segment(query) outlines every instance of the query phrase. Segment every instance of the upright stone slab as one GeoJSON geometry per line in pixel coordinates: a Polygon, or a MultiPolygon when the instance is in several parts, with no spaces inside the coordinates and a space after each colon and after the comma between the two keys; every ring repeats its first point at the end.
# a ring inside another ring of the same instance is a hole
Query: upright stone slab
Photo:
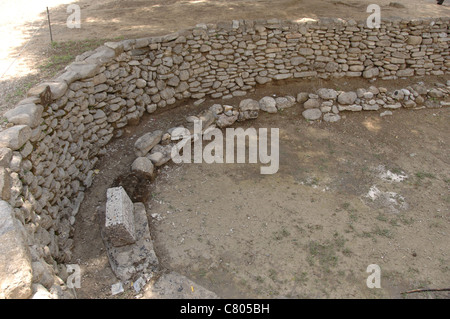
{"type": "Polygon", "coordinates": [[[114,247],[119,247],[132,244],[136,242],[134,219],[134,205],[121,185],[120,187],[111,188],[107,190],[106,215],[105,232],[111,243],[114,247]]]}

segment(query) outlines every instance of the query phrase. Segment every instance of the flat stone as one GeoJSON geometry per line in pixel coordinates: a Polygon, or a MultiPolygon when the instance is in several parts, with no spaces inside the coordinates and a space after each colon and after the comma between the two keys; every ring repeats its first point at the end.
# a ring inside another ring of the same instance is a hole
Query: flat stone
{"type": "Polygon", "coordinates": [[[368,68],[370,69],[366,69],[363,73],[363,77],[366,78],[374,78],[378,76],[379,74],[379,69],[377,68],[368,68]]]}
{"type": "Polygon", "coordinates": [[[325,115],[324,113],[323,120],[326,122],[336,122],[340,120],[341,119],[340,115],[332,113],[326,113],[325,115]]]}
{"type": "Polygon", "coordinates": [[[9,120],[7,121],[17,125],[27,125],[31,128],[36,128],[40,123],[42,119],[43,107],[42,105],[37,105],[33,103],[28,104],[23,104],[19,105],[13,109],[6,112],[4,116],[9,120]]]}
{"type": "Polygon", "coordinates": [[[68,88],[68,85],[66,81],[57,81],[55,82],[45,82],[40,84],[35,87],[30,89],[27,94],[29,95],[27,96],[38,95],[34,93],[37,92],[41,92],[48,86],[50,89],[52,95],[52,99],[54,100],[58,99],[63,96],[66,92],[68,88]]]}
{"type": "Polygon", "coordinates": [[[118,187],[110,188],[107,191],[105,233],[109,241],[113,246],[118,247],[133,244],[136,240],[134,217],[134,209],[133,204],[122,186],[118,187]]]}
{"type": "Polygon", "coordinates": [[[380,112],[380,117],[389,116],[393,115],[392,111],[385,111],[381,113],[380,112]]]}
{"type": "Polygon", "coordinates": [[[312,109],[308,109],[302,112],[303,117],[308,120],[312,120],[311,121],[320,119],[322,115],[322,113],[319,108],[314,108],[312,109]]]}
{"type": "Polygon", "coordinates": [[[400,103],[397,103],[393,104],[385,104],[383,107],[387,109],[397,109],[402,107],[402,104],[400,103]]]}
{"type": "Polygon", "coordinates": [[[414,76],[414,69],[405,69],[403,70],[399,70],[396,75],[399,77],[407,77],[414,76]]]}
{"type": "Polygon", "coordinates": [[[161,136],[162,138],[163,133],[160,129],[156,131],[147,133],[139,138],[135,143],[134,147],[136,156],[141,157],[145,156],[151,149],[161,141],[161,136]]]}
{"type": "Polygon", "coordinates": [[[301,65],[299,64],[303,64],[307,61],[306,58],[302,57],[293,57],[290,62],[291,62],[291,65],[296,66],[301,65]]]}
{"type": "Polygon", "coordinates": [[[318,99],[313,99],[309,98],[303,105],[305,109],[315,109],[320,107],[320,103],[318,99]]]}
{"type": "Polygon", "coordinates": [[[351,111],[355,112],[356,111],[360,111],[362,110],[362,106],[357,104],[352,104],[354,105],[338,105],[339,112],[340,111],[351,111]]]}
{"type": "Polygon", "coordinates": [[[31,128],[26,125],[16,125],[1,132],[0,133],[0,147],[5,147],[9,148],[14,151],[19,149],[30,139],[31,135],[31,128]]]}
{"type": "Polygon", "coordinates": [[[26,241],[23,234],[26,232],[21,223],[15,218],[13,209],[6,201],[0,200],[0,299],[26,299],[30,297],[32,293],[32,269],[30,252],[26,241]]]}

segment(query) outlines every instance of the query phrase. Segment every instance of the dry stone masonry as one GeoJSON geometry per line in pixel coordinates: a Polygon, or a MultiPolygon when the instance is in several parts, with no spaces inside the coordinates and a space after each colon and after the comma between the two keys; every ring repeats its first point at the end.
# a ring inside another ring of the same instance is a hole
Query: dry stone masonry
{"type": "MultiPolygon", "coordinates": [[[[343,111],[380,110],[385,114],[401,107],[409,108],[447,106],[448,84],[430,89],[420,85],[391,93],[379,88],[362,89],[357,92],[340,92],[328,89],[301,93],[296,97],[266,97],[259,101],[245,100],[245,95],[257,86],[273,81],[291,79],[358,77],[369,79],[396,79],[400,77],[435,75],[448,75],[450,70],[449,17],[420,20],[384,20],[380,29],[371,29],[352,20],[328,19],[299,23],[274,19],[251,21],[243,20],[212,24],[200,24],[193,28],[164,36],[112,42],[81,55],[58,76],[31,89],[26,98],[4,116],[7,122],[0,133],[0,208],[5,217],[0,219],[0,247],[8,247],[14,242],[15,249],[5,249],[0,255],[0,298],[27,298],[43,296],[54,298],[70,298],[74,296],[65,284],[68,276],[66,266],[71,260],[73,228],[86,189],[91,186],[98,157],[105,153],[104,146],[128,124],[137,124],[145,112],[151,113],[185,99],[191,99],[196,106],[206,102],[207,98],[224,100],[199,116],[206,128],[213,124],[223,128],[237,121],[255,119],[261,111],[272,113],[297,104],[304,106],[303,116],[310,120],[338,121],[343,111]],[[240,105],[228,106],[226,100],[234,97],[242,97],[240,105]]],[[[137,159],[132,169],[153,176],[155,167],[162,165],[170,159],[168,151],[177,134],[170,132],[150,132],[136,147],[137,159]]]]}

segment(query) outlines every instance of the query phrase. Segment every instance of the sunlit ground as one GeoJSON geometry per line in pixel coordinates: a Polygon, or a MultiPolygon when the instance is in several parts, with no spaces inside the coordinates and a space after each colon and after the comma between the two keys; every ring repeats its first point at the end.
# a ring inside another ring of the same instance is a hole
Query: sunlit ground
{"type": "Polygon", "coordinates": [[[27,46],[22,52],[21,56],[17,58],[18,55],[27,42],[37,30],[40,27],[47,27],[44,13],[48,6],[50,10],[56,6],[75,2],[75,0],[2,0],[0,3],[0,38],[1,42],[0,51],[0,80],[5,80],[28,75],[35,67],[27,63],[26,54],[27,46]]]}

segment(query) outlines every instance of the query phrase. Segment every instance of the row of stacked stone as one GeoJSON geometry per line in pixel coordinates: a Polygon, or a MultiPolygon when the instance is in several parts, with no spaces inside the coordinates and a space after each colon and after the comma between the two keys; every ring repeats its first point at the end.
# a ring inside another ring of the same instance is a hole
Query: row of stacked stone
{"type": "Polygon", "coordinates": [[[327,88],[322,88],[313,93],[303,92],[298,93],[297,98],[290,96],[265,96],[258,101],[251,99],[242,99],[238,106],[215,104],[196,116],[190,116],[186,118],[187,126],[172,127],[165,131],[159,130],[147,133],[140,137],[135,143],[134,147],[137,158],[130,167],[132,171],[148,178],[152,178],[155,174],[155,168],[163,165],[171,160],[172,149],[179,151],[177,144],[183,139],[192,142],[201,137],[195,134],[202,134],[215,127],[224,128],[231,126],[235,123],[258,118],[260,112],[265,112],[273,114],[295,106],[299,107],[303,106],[302,116],[309,121],[313,121],[322,119],[326,122],[336,122],[340,120],[342,112],[373,111],[385,110],[380,116],[392,115],[392,110],[403,108],[407,109],[438,108],[450,106],[448,99],[450,95],[450,80],[445,84],[439,82],[435,83],[436,87],[428,88],[422,81],[402,89],[391,91],[383,87],[370,86],[368,89],[360,88],[355,91],[338,91],[327,88]],[[200,124],[201,132],[197,132],[192,124],[200,124]]]}
{"type": "MultiPolygon", "coordinates": [[[[65,277],[64,264],[71,260],[72,236],[75,219],[86,188],[91,185],[98,156],[104,154],[104,146],[128,124],[136,124],[146,111],[150,113],[186,98],[192,98],[199,105],[208,97],[226,99],[244,95],[258,84],[263,84],[273,80],[300,78],[358,76],[369,78],[391,78],[416,75],[439,75],[448,73],[450,62],[448,27],[449,17],[426,20],[408,21],[383,21],[381,29],[369,29],[362,23],[335,19],[296,23],[278,20],[244,21],[204,25],[165,36],[109,43],[95,50],[81,55],[61,75],[30,90],[28,98],[20,102],[18,106],[5,114],[7,121],[0,133],[0,170],[1,198],[11,209],[13,218],[19,221],[23,228],[18,234],[24,238],[29,264],[38,263],[50,272],[48,278],[65,277]]],[[[159,157],[159,164],[166,159],[164,149],[153,157],[159,157]]],[[[45,281],[45,289],[50,289],[58,279],[45,281]]],[[[32,289],[28,286],[20,296],[29,296],[32,289]]],[[[252,102],[244,116],[252,117],[252,102]]],[[[34,278],[39,278],[41,271],[31,271],[34,278]]],[[[224,114],[236,115],[233,110],[225,109],[224,114]]],[[[5,260],[10,260],[11,255],[6,255],[5,260]]]]}

